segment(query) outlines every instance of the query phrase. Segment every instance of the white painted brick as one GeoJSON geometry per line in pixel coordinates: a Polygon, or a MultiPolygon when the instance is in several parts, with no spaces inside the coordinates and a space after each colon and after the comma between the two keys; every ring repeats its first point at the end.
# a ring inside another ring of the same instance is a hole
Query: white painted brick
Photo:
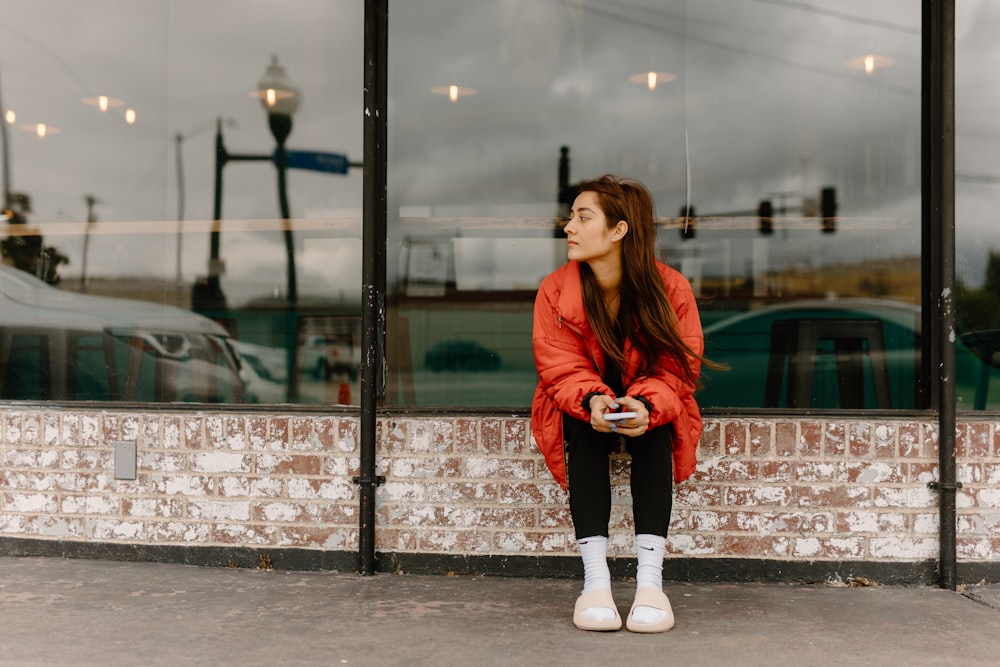
{"type": "Polygon", "coordinates": [[[996,561],[996,556],[993,545],[993,540],[989,539],[982,539],[971,542],[964,542],[956,546],[956,557],[962,560],[983,561],[996,561]]]}
{"type": "Polygon", "coordinates": [[[193,500],[188,502],[188,512],[191,518],[219,521],[248,521],[250,517],[250,503],[246,501],[235,501],[231,502],[198,500],[193,500]]]}
{"type": "Polygon", "coordinates": [[[982,467],[978,463],[974,464],[961,464],[956,467],[956,477],[958,481],[964,484],[974,484],[981,483],[983,475],[982,467]]]}
{"type": "Polygon", "coordinates": [[[215,451],[196,455],[192,457],[192,470],[210,473],[246,473],[250,471],[250,458],[244,454],[232,452],[215,451]]]}
{"type": "MultiPolygon", "coordinates": [[[[89,447],[93,447],[100,444],[103,436],[101,419],[97,416],[84,414],[79,417],[79,442],[73,443],[77,446],[89,447]]],[[[65,446],[71,443],[64,443],[65,446]]]]}
{"type": "Polygon", "coordinates": [[[123,540],[131,540],[142,539],[145,537],[144,524],[134,521],[121,521],[115,523],[112,528],[112,534],[115,538],[123,540]]]}
{"type": "Polygon", "coordinates": [[[46,416],[42,423],[42,436],[43,444],[48,447],[53,447],[58,446],[60,439],[60,430],[58,418],[46,416]]]}
{"type": "Polygon", "coordinates": [[[690,556],[701,555],[718,555],[715,548],[710,542],[706,541],[699,542],[694,536],[685,534],[675,534],[668,536],[668,550],[673,553],[677,553],[690,556]]]}
{"type": "Polygon", "coordinates": [[[5,443],[19,443],[21,440],[22,431],[20,423],[13,420],[6,421],[3,434],[5,443]]]}
{"type": "Polygon", "coordinates": [[[915,488],[882,488],[874,501],[875,507],[890,507],[921,508],[935,505],[937,501],[936,497],[931,490],[923,486],[919,486],[915,488]]]}
{"type": "Polygon", "coordinates": [[[404,502],[423,501],[426,489],[426,485],[413,482],[403,482],[390,480],[377,488],[376,492],[379,502],[404,502]]]}
{"type": "Polygon", "coordinates": [[[275,502],[266,504],[261,507],[261,511],[267,521],[273,523],[277,523],[281,522],[288,523],[296,521],[300,512],[300,506],[288,503],[279,503],[275,502]]]}
{"type": "Polygon", "coordinates": [[[866,511],[855,511],[844,514],[844,521],[848,526],[848,530],[852,533],[878,533],[888,530],[905,530],[906,520],[904,514],[866,511]]]}
{"type": "Polygon", "coordinates": [[[307,499],[346,500],[354,497],[354,490],[347,480],[339,480],[321,481],[298,478],[291,478],[287,482],[288,497],[294,499],[307,499]]]}
{"type": "MultiPolygon", "coordinates": [[[[351,476],[359,467],[359,459],[353,457],[349,458],[343,457],[332,456],[325,458],[323,466],[323,473],[335,477],[342,477],[351,476]]],[[[384,474],[385,458],[379,463],[383,466],[380,472],[384,474]]]]}
{"type": "Polygon", "coordinates": [[[214,480],[205,477],[190,475],[179,475],[165,477],[162,482],[162,492],[168,495],[178,494],[186,496],[204,496],[211,492],[214,488],[214,480]]]}
{"type": "Polygon", "coordinates": [[[722,520],[717,512],[703,511],[693,511],[690,513],[691,521],[698,526],[699,530],[713,532],[719,530],[721,526],[722,520]]]}
{"type": "Polygon", "coordinates": [[[83,524],[79,518],[70,518],[58,516],[41,516],[29,519],[25,532],[45,537],[64,538],[70,539],[85,535],[83,524]]]}
{"type": "Polygon", "coordinates": [[[139,441],[140,418],[135,416],[124,416],[121,421],[121,440],[130,440],[139,441]]]}
{"type": "Polygon", "coordinates": [[[333,550],[345,550],[355,548],[356,540],[353,536],[349,535],[345,532],[336,532],[329,535],[320,546],[324,549],[333,550]]]}
{"type": "Polygon", "coordinates": [[[36,415],[25,416],[22,423],[21,436],[22,441],[26,444],[33,445],[39,444],[40,438],[41,423],[36,415]]]}
{"type": "Polygon", "coordinates": [[[819,539],[818,538],[796,538],[793,542],[793,546],[792,555],[797,557],[808,558],[815,558],[823,555],[823,546],[819,539]]]}
{"type": "Polygon", "coordinates": [[[876,484],[892,480],[898,472],[896,468],[888,463],[880,462],[876,462],[866,465],[864,468],[857,476],[856,483],[863,484],[876,484]]]}
{"type": "Polygon", "coordinates": [[[928,559],[937,557],[939,552],[939,545],[936,539],[930,538],[890,537],[874,537],[869,539],[869,552],[872,557],[894,560],[911,560],[928,559]]]}
{"type": "Polygon", "coordinates": [[[984,464],[984,472],[985,484],[989,486],[1000,486],[1000,464],[995,463],[993,464],[984,464]]]}
{"type": "Polygon", "coordinates": [[[977,501],[976,506],[982,508],[1000,508],[1000,489],[993,488],[989,489],[979,489],[976,495],[977,501]]]}
{"type": "Polygon", "coordinates": [[[918,535],[934,534],[935,536],[939,531],[940,521],[940,517],[939,513],[918,513],[913,516],[913,534],[918,535]]]}
{"type": "Polygon", "coordinates": [[[58,507],[58,500],[55,495],[38,493],[34,494],[28,493],[15,493],[9,495],[5,505],[6,511],[28,514],[51,514],[56,512],[58,507]]]}
{"type": "Polygon", "coordinates": [[[24,515],[12,514],[0,512],[0,534],[20,534],[25,532],[26,519],[24,515]]]}

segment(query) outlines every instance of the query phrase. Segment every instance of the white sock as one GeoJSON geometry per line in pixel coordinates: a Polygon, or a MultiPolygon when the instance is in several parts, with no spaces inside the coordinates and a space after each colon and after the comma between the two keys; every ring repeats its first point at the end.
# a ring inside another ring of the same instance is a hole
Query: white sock
{"type": "Polygon", "coordinates": [[[637,565],[636,578],[637,588],[646,587],[655,587],[662,590],[662,570],[665,553],[665,537],[649,534],[640,534],[635,537],[637,556],[637,565]]]}
{"type": "MultiPolygon", "coordinates": [[[[665,537],[649,534],[636,534],[637,566],[636,578],[637,588],[652,587],[662,591],[662,570],[665,553],[665,537]]],[[[665,611],[646,606],[640,605],[633,610],[631,616],[637,623],[651,624],[660,622],[666,615],[665,611]]]]}
{"type": "MultiPolygon", "coordinates": [[[[607,538],[603,536],[592,536],[577,541],[584,564],[584,593],[594,590],[604,589],[611,590],[610,572],[607,560],[607,538]]],[[[605,607],[592,607],[585,610],[585,615],[596,621],[608,621],[614,619],[616,614],[615,610],[605,607]]]]}
{"type": "Polygon", "coordinates": [[[608,538],[603,536],[591,536],[577,541],[584,564],[584,587],[583,592],[600,589],[611,589],[610,571],[607,560],[607,544],[608,538]]]}

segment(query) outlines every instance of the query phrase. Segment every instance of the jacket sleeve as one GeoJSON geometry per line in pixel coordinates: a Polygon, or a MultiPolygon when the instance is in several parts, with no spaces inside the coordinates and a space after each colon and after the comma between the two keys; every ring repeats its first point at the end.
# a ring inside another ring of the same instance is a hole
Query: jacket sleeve
{"type": "MultiPolygon", "coordinates": [[[[674,358],[664,357],[656,374],[638,378],[628,388],[629,395],[645,397],[653,407],[650,417],[650,427],[654,428],[677,421],[694,392],[696,387],[683,379],[683,375],[674,358]]],[[[684,276],[668,274],[665,278],[667,295],[677,316],[681,336],[689,348],[700,356],[704,350],[704,341],[699,313],[693,291],[684,276]]],[[[688,354],[687,361],[696,378],[700,372],[700,360],[688,354]]]]}
{"type": "Polygon", "coordinates": [[[535,300],[532,338],[533,348],[540,387],[555,403],[559,410],[575,418],[589,422],[591,414],[582,407],[583,399],[590,391],[612,395],[612,390],[602,381],[598,363],[599,351],[588,348],[582,335],[572,330],[568,324],[562,321],[556,303],[558,293],[550,281],[543,281],[535,300]]]}

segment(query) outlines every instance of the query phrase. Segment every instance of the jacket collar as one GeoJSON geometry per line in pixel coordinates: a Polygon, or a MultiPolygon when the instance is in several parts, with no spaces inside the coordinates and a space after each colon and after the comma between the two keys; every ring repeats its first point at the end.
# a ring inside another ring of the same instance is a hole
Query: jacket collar
{"type": "Polygon", "coordinates": [[[589,331],[590,327],[586,315],[584,307],[579,262],[570,261],[558,270],[558,274],[560,294],[557,302],[558,314],[566,322],[577,329],[589,331]]]}

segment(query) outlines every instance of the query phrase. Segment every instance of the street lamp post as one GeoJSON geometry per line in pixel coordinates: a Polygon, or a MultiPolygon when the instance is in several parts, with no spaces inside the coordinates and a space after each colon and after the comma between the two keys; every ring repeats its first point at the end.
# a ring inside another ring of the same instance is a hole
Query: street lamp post
{"type": "Polygon", "coordinates": [[[287,260],[287,299],[290,304],[297,304],[297,285],[293,233],[291,227],[287,191],[287,162],[286,141],[292,129],[292,116],[297,109],[301,96],[297,87],[278,62],[277,57],[273,56],[272,61],[259,83],[255,96],[260,98],[268,117],[269,126],[277,145],[274,159],[277,170],[277,182],[279,202],[287,260]]]}
{"type": "Polygon", "coordinates": [[[268,114],[269,126],[277,144],[275,154],[234,154],[227,151],[223,138],[221,117],[217,122],[215,149],[215,177],[213,221],[210,237],[210,248],[207,279],[203,285],[196,285],[192,300],[194,310],[215,311],[227,309],[227,302],[221,287],[221,276],[224,271],[224,264],[221,258],[220,245],[222,209],[222,182],[224,166],[231,161],[273,161],[277,167],[279,206],[285,243],[287,263],[287,302],[292,309],[297,304],[297,284],[294,253],[294,239],[291,227],[286,178],[287,164],[287,154],[285,143],[292,127],[292,116],[297,109],[300,95],[297,88],[274,56],[272,61],[252,95],[260,99],[268,114]]]}

